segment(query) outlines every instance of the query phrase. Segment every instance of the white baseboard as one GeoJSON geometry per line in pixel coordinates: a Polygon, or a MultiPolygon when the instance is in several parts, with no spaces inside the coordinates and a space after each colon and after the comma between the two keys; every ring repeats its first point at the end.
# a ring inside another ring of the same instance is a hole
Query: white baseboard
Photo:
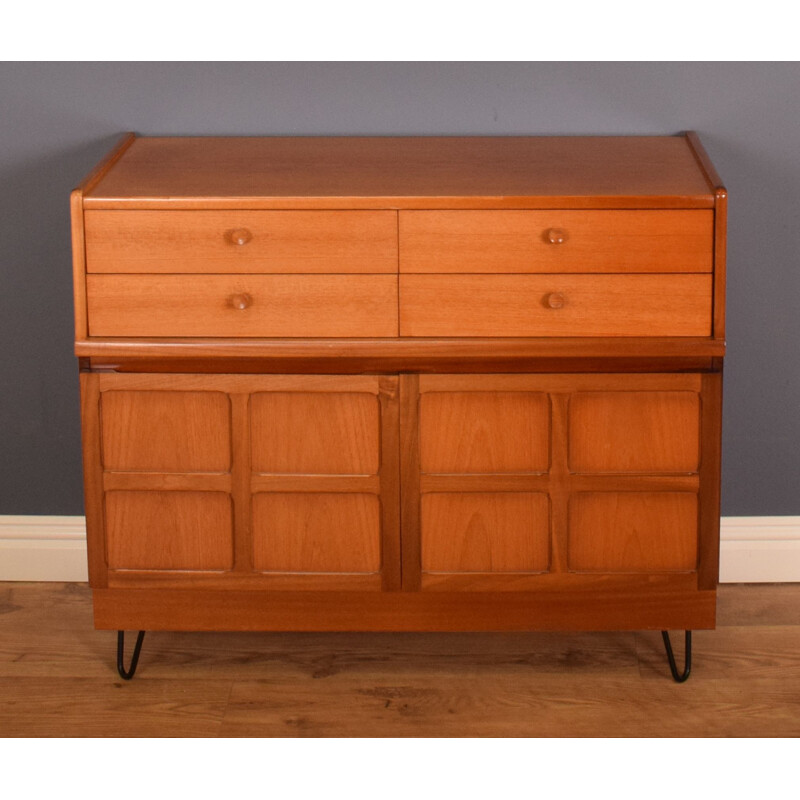
{"type": "Polygon", "coordinates": [[[57,581],[78,582],[88,581],[85,516],[7,516],[0,516],[0,581],[57,581]]]}
{"type": "MultiPolygon", "coordinates": [[[[87,581],[85,518],[76,516],[0,516],[0,581],[87,581]]],[[[800,582],[800,516],[775,516],[771,517],[722,517],[721,524],[720,582],[727,583],[800,582]]]]}
{"type": "Polygon", "coordinates": [[[800,582],[800,516],[772,516],[768,517],[725,517],[721,518],[720,567],[720,581],[726,583],[751,583],[800,582]]]}

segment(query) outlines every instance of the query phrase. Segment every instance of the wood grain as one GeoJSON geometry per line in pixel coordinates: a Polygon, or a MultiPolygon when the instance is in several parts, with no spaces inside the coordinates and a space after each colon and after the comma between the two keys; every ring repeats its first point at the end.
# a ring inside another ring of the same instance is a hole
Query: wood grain
{"type": "Polygon", "coordinates": [[[353,590],[309,590],[264,592],[264,587],[206,587],[201,583],[180,590],[166,582],[163,588],[151,583],[146,593],[131,586],[94,590],[95,626],[102,629],[192,630],[307,631],[447,631],[616,630],[705,629],[714,627],[716,598],[714,590],[696,591],[696,576],[683,574],[663,575],[674,580],[657,580],[662,576],[634,575],[612,581],[594,575],[569,577],[570,591],[565,591],[565,576],[538,576],[549,586],[535,591],[441,591],[363,592],[363,583],[353,590]]]}
{"type": "Polygon", "coordinates": [[[419,422],[420,392],[419,393],[420,376],[415,374],[400,374],[399,379],[400,406],[399,421],[399,438],[400,484],[403,488],[400,497],[401,540],[402,560],[402,589],[407,592],[417,592],[421,587],[421,498],[419,489],[420,485],[420,445],[419,422]]]}
{"type": "Polygon", "coordinates": [[[549,465],[549,402],[546,394],[534,392],[434,392],[423,394],[420,404],[420,435],[421,469],[423,473],[465,473],[546,472],[549,465]]]}
{"type": "Polygon", "coordinates": [[[383,591],[398,591],[402,589],[402,563],[401,484],[400,399],[399,376],[382,376],[378,378],[381,422],[379,479],[380,484],[381,538],[381,573],[383,591]]]}
{"type": "Polygon", "coordinates": [[[108,564],[111,569],[196,569],[220,570],[229,569],[233,566],[233,527],[231,496],[218,492],[133,492],[113,491],[105,494],[108,564]]]}
{"type": "Polygon", "coordinates": [[[559,211],[400,211],[399,218],[400,272],[412,273],[591,273],[710,272],[712,268],[713,242],[713,212],[704,210],[590,211],[559,211]],[[563,241],[549,242],[550,231],[557,231],[563,241]]]}
{"type": "Polygon", "coordinates": [[[298,362],[318,373],[405,371],[427,372],[432,369],[454,372],[550,372],[557,370],[587,372],[623,361],[626,371],[664,371],[672,368],[685,369],[711,368],[710,360],[725,354],[725,343],[705,337],[566,337],[528,338],[483,336],[457,339],[450,337],[374,339],[360,337],[319,339],[243,338],[233,341],[216,337],[199,339],[167,337],[156,340],[124,338],[75,343],[75,354],[82,357],[94,356],[99,366],[108,365],[115,367],[122,361],[145,363],[154,359],[189,365],[194,358],[204,361],[208,372],[209,359],[218,359],[220,364],[256,359],[265,363],[264,372],[287,372],[282,364],[292,365],[298,362]]]}
{"type": "Polygon", "coordinates": [[[0,734],[13,737],[102,736],[414,737],[429,736],[525,737],[554,736],[797,737],[800,733],[800,590],[797,584],[720,586],[717,631],[695,633],[693,677],[679,688],[670,681],[659,633],[354,634],[148,633],[136,678],[130,684],[119,680],[114,667],[115,634],[92,630],[91,593],[85,584],[0,583],[0,734]]]}
{"type": "Polygon", "coordinates": [[[714,336],[721,341],[725,341],[726,319],[727,234],[728,200],[727,191],[722,187],[716,190],[715,199],[714,257],[714,336]]]}
{"type": "Polygon", "coordinates": [[[107,563],[102,455],[100,412],[100,388],[97,374],[82,372],[80,378],[81,415],[84,506],[86,517],[88,568],[90,584],[94,587],[103,587],[107,585],[107,563]]]}
{"type": "Polygon", "coordinates": [[[686,140],[714,193],[714,272],[715,276],[714,289],[714,336],[721,340],[725,340],[726,295],[727,208],[728,204],[728,193],[721,178],[696,132],[690,130],[686,135],[686,140]]]}
{"type": "Polygon", "coordinates": [[[131,212],[88,210],[85,215],[87,272],[115,273],[397,273],[397,214],[393,211],[160,211],[135,211],[131,212]]]}
{"type": "Polygon", "coordinates": [[[86,276],[90,336],[138,336],[142,337],[205,336],[247,337],[251,336],[397,336],[397,282],[392,275],[195,275],[189,280],[180,275],[93,275],[86,276]]]}
{"type": "Polygon", "coordinates": [[[262,571],[297,573],[378,573],[381,565],[381,539],[380,504],[376,495],[351,493],[271,493],[256,493],[252,499],[254,559],[254,569],[262,571]]]}
{"type": "Polygon", "coordinates": [[[138,391],[112,391],[101,392],[100,412],[103,429],[102,456],[104,469],[118,471],[150,471],[183,473],[188,472],[227,472],[231,466],[230,401],[222,392],[138,391]]]}
{"type": "Polygon", "coordinates": [[[114,170],[85,195],[86,208],[225,208],[248,209],[271,208],[524,208],[711,208],[714,198],[684,136],[657,137],[223,137],[137,138],[114,170]]]}
{"type": "Polygon", "coordinates": [[[702,412],[701,417],[702,457],[700,469],[700,477],[704,489],[699,499],[700,503],[698,518],[699,542],[698,584],[700,588],[709,588],[717,585],[719,577],[720,527],[720,515],[721,489],[720,482],[722,431],[722,372],[715,372],[703,376],[702,412]]]}
{"type": "Polygon", "coordinates": [[[483,572],[494,573],[546,571],[549,563],[550,535],[549,502],[546,494],[525,492],[505,493],[435,493],[423,495],[421,514],[422,572],[483,572]]]}
{"type": "Polygon", "coordinates": [[[571,471],[580,473],[657,472],[692,473],[698,471],[700,455],[700,395],[689,392],[615,392],[577,392],[569,400],[569,464],[571,471]]]}
{"type": "Polygon", "coordinates": [[[400,336],[590,336],[707,336],[711,335],[712,283],[709,275],[417,275],[400,275],[400,336]],[[548,308],[547,300],[554,293],[564,298],[564,307],[548,308]]]}
{"type": "Polygon", "coordinates": [[[105,526],[108,545],[94,554],[94,583],[109,585],[96,591],[96,624],[102,627],[429,630],[706,627],[714,626],[719,403],[715,402],[723,322],[725,194],[695,136],[679,137],[272,138],[134,139],[75,195],[76,352],[94,359],[82,366],[104,372],[87,389],[88,512],[105,526]],[[114,395],[107,409],[98,408],[98,394],[114,395]],[[150,362],[154,375],[136,375],[150,362]]]}
{"type": "Polygon", "coordinates": [[[238,576],[250,574],[253,570],[253,535],[251,499],[253,490],[252,485],[250,401],[251,395],[244,392],[237,392],[229,395],[231,406],[232,459],[231,476],[231,499],[233,506],[233,572],[238,576]]]}
{"type": "Polygon", "coordinates": [[[83,203],[83,195],[81,189],[74,189],[70,196],[71,241],[72,249],[73,285],[74,333],[76,341],[85,340],[88,335],[88,327],[86,293],[85,237],[83,203]]]}
{"type": "Polygon", "coordinates": [[[646,492],[573,493],[569,505],[569,567],[575,571],[625,572],[689,571],[697,569],[697,496],[687,492],[650,493],[646,492]]]}
{"type": "Polygon", "coordinates": [[[473,374],[469,375],[453,374],[426,374],[419,377],[420,391],[424,393],[433,392],[555,392],[560,393],[625,390],[645,391],[700,391],[703,375],[695,373],[667,373],[645,372],[638,374],[576,374],[565,372],[552,374],[473,374]]]}
{"type": "Polygon", "coordinates": [[[138,371],[126,374],[99,373],[95,376],[101,391],[118,390],[136,390],[214,391],[236,393],[279,392],[285,391],[300,392],[348,392],[377,394],[379,390],[378,380],[375,376],[359,375],[274,375],[182,374],[149,374],[138,371]]]}
{"type": "Polygon", "coordinates": [[[302,474],[332,474],[371,475],[378,473],[379,463],[380,409],[377,396],[365,393],[330,392],[256,392],[250,399],[252,468],[257,473],[302,474]]]}
{"type": "Polygon", "coordinates": [[[72,247],[73,282],[75,330],[75,341],[84,340],[88,335],[85,276],[86,272],[84,202],[84,193],[93,188],[100,180],[118,161],[135,140],[134,133],[127,133],[121,137],[115,146],[70,194],[71,243],[72,247]]]}

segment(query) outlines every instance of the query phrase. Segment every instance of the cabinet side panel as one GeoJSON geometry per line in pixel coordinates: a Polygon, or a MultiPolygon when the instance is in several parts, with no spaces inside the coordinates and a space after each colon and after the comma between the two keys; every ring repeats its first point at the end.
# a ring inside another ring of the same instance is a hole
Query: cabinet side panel
{"type": "Polygon", "coordinates": [[[726,264],[727,242],[726,232],[727,228],[727,192],[723,189],[717,190],[715,213],[714,262],[714,337],[721,340],[725,340],[726,298],[726,264]]]}
{"type": "Polygon", "coordinates": [[[700,470],[701,489],[699,515],[699,550],[698,583],[700,589],[715,589],[718,583],[719,569],[721,435],[722,413],[722,372],[703,375],[703,381],[701,426],[702,446],[702,460],[700,470]]]}
{"type": "Polygon", "coordinates": [[[86,263],[84,198],[122,157],[133,143],[136,137],[133,133],[127,133],[121,137],[114,147],[72,192],[70,198],[74,290],[75,328],[75,342],[85,341],[88,335],[87,305],[86,298],[86,263]]]}
{"type": "Polygon", "coordinates": [[[88,335],[88,324],[87,319],[85,237],[83,209],[83,195],[81,190],[77,189],[71,193],[70,203],[73,274],[73,289],[75,336],[76,341],[84,341],[88,335]]]}
{"type": "Polygon", "coordinates": [[[103,473],[101,458],[100,394],[98,375],[84,372],[80,375],[84,493],[84,502],[86,519],[89,581],[93,588],[107,587],[107,565],[104,528],[103,473]]]}

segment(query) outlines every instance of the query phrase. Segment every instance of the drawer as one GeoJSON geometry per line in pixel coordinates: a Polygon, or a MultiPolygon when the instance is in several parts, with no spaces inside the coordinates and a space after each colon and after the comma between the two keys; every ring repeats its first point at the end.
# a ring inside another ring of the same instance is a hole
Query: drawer
{"type": "Polygon", "coordinates": [[[710,272],[712,268],[713,244],[713,212],[709,210],[638,210],[568,211],[555,209],[547,211],[400,211],[399,216],[400,271],[416,273],[659,272],[710,272]]]}
{"type": "Polygon", "coordinates": [[[568,275],[401,275],[400,280],[400,335],[405,336],[521,336],[709,336],[711,332],[712,275],[568,275]]]}
{"type": "Polygon", "coordinates": [[[87,272],[99,273],[397,273],[397,246],[396,211],[149,211],[86,210],[85,215],[85,237],[87,272]]]}
{"type": "Polygon", "coordinates": [[[136,337],[384,337],[397,335],[397,276],[387,275],[87,275],[89,336],[136,337]]]}

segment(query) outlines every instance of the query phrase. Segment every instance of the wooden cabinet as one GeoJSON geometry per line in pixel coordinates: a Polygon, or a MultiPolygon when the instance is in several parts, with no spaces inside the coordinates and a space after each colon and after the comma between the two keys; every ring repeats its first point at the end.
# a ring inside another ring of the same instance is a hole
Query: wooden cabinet
{"type": "Polygon", "coordinates": [[[695,136],[608,138],[153,139],[128,137],[72,196],[77,354],[80,358],[87,524],[97,627],[202,630],[484,630],[693,628],[714,627],[718,553],[721,366],[724,349],[725,192],[695,136]]]}
{"type": "Polygon", "coordinates": [[[315,376],[107,374],[82,374],[87,487],[97,484],[93,507],[87,502],[87,515],[101,523],[92,539],[92,579],[114,587],[240,587],[255,586],[294,589],[398,590],[400,586],[397,378],[385,376],[315,376]]]}
{"type": "Polygon", "coordinates": [[[405,421],[421,455],[402,490],[410,496],[403,530],[419,538],[421,573],[413,578],[420,590],[531,590],[553,588],[576,591],[596,583],[596,576],[603,574],[606,584],[645,574],[665,580],[710,569],[700,552],[700,505],[715,501],[701,491],[709,474],[701,476],[701,441],[716,435],[715,421],[707,412],[719,398],[715,378],[699,374],[595,375],[503,375],[426,375],[408,384],[411,411],[405,421]]]}

